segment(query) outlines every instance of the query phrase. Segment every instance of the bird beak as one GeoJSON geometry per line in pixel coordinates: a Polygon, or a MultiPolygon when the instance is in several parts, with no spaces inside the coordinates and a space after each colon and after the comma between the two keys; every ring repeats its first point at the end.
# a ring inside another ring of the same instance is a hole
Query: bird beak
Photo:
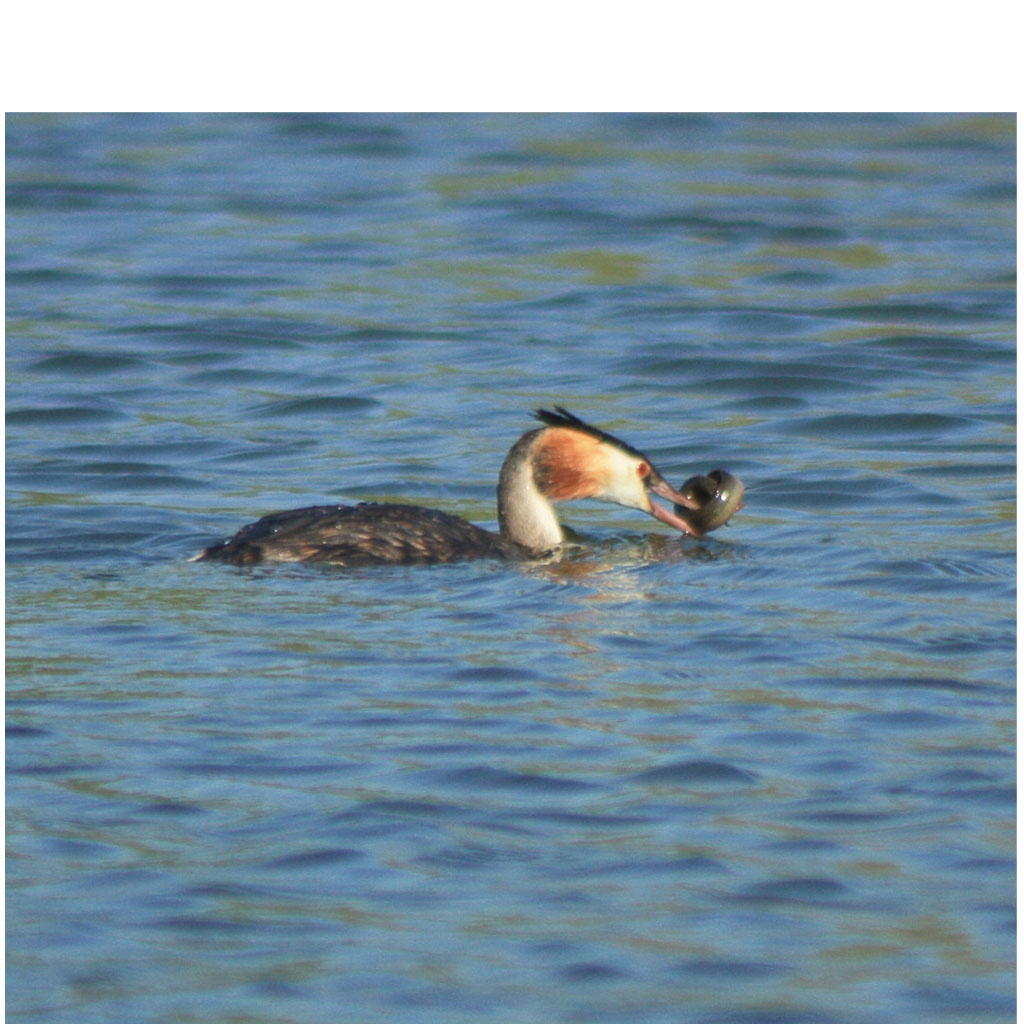
{"type": "MultiPolygon", "coordinates": [[[[650,492],[686,508],[700,509],[700,502],[679,492],[670,486],[664,479],[659,476],[653,474],[648,480],[648,488],[650,492]]],[[[696,536],[703,536],[704,532],[693,524],[688,522],[671,510],[651,501],[650,506],[650,512],[656,518],[679,531],[696,536]]]]}

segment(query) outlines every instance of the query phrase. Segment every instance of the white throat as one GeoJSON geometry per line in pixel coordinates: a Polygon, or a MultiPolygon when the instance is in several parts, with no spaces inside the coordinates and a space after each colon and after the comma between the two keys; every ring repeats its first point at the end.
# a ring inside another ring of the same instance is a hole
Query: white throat
{"type": "Polygon", "coordinates": [[[501,536],[536,553],[548,551],[560,545],[565,538],[551,502],[540,491],[534,478],[531,451],[534,442],[541,431],[534,431],[523,436],[510,451],[501,469],[498,490],[498,516],[501,536]]]}

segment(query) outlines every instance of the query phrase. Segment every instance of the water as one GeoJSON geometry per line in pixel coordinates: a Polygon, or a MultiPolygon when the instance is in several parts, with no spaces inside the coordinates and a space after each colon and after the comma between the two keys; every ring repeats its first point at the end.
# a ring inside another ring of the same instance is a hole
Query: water
{"type": "Polygon", "coordinates": [[[1013,1016],[1015,560],[1015,119],[1002,116],[159,117],[9,117],[7,123],[8,1014],[16,1021],[307,1024],[378,1021],[795,1024],[1010,1021],[1013,1016]],[[555,564],[486,563],[344,572],[306,565],[242,570],[185,559],[266,511],[334,500],[406,498],[493,525],[496,470],[536,406],[560,403],[645,450],[672,483],[721,465],[745,480],[748,507],[711,539],[693,542],[625,508],[580,504],[562,510],[582,541],[555,564]]]}

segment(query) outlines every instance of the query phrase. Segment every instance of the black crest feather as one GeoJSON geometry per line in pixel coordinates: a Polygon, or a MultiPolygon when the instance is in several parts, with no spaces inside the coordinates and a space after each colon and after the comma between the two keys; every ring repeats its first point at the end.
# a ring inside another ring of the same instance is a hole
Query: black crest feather
{"type": "Polygon", "coordinates": [[[646,456],[635,448],[618,438],[604,431],[585,422],[561,406],[554,406],[554,412],[544,409],[538,409],[534,411],[535,418],[547,425],[574,429],[590,435],[611,444],[628,453],[649,462],[646,456]]]}

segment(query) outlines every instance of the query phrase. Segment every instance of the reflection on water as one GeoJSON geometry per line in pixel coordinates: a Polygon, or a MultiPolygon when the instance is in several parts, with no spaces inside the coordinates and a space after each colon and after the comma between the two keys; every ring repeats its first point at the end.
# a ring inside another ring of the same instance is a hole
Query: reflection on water
{"type": "Polygon", "coordinates": [[[632,570],[649,563],[677,563],[683,561],[714,561],[736,557],[743,550],[708,538],[698,541],[660,534],[619,536],[604,539],[584,538],[577,533],[575,543],[568,545],[552,557],[527,564],[523,570],[530,574],[539,574],[550,580],[567,583],[584,582],[604,588],[609,578],[621,580],[632,570]]]}
{"type": "Polygon", "coordinates": [[[990,1024],[1013,1019],[1015,567],[1015,122],[1010,116],[60,116],[7,118],[8,1008],[22,1021],[580,1021],[990,1024]],[[744,509],[708,539],[683,538],[641,513],[584,503],[563,506],[574,541],[553,559],[342,571],[330,566],[227,567],[187,563],[198,549],[270,511],[338,501],[400,500],[442,509],[493,529],[497,468],[536,408],[560,404],[638,445],[672,482],[724,466],[747,485],[744,509]]]}

